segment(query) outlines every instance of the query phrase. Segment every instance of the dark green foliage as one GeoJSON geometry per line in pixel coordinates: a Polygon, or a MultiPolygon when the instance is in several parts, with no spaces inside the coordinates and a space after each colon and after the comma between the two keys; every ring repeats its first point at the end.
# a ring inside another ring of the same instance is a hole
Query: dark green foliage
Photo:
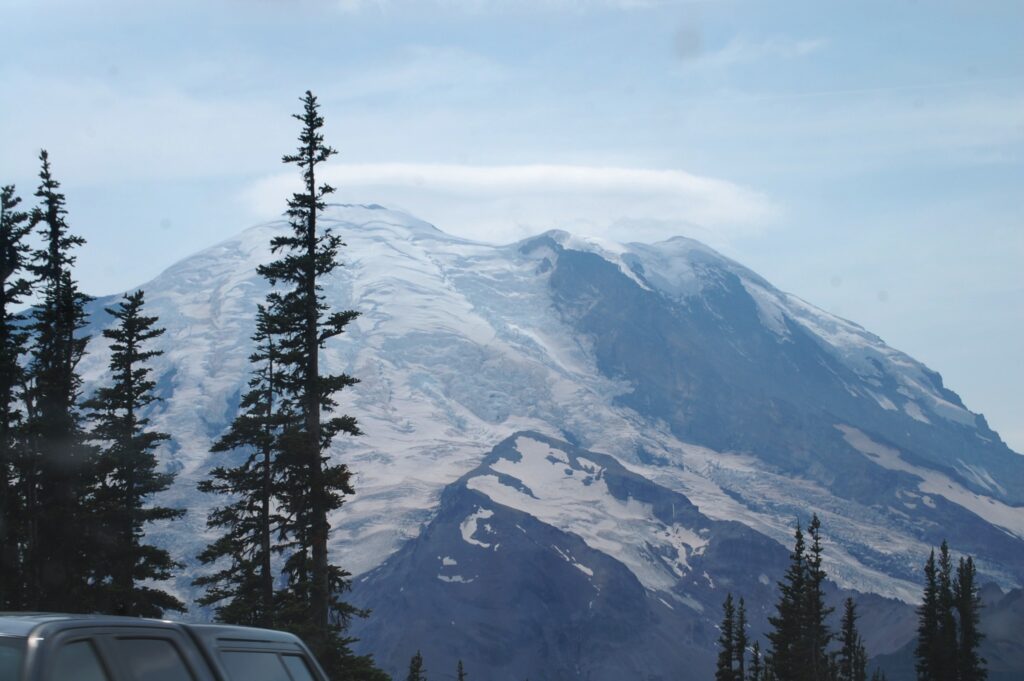
{"type": "Polygon", "coordinates": [[[978,650],[983,636],[979,630],[981,602],[976,581],[976,572],[972,556],[959,561],[954,589],[954,606],[956,610],[959,629],[959,635],[957,645],[957,656],[959,681],[982,681],[988,677],[985,667],[986,660],[979,655],[978,650]]]}
{"type": "Polygon", "coordinates": [[[954,577],[951,557],[947,543],[943,540],[937,561],[933,549],[924,565],[925,581],[921,605],[918,609],[918,640],[914,651],[916,660],[915,666],[919,681],[975,681],[987,678],[984,659],[977,653],[982,637],[979,629],[981,601],[978,592],[974,562],[971,557],[961,558],[954,577]]]}
{"type": "Polygon", "coordinates": [[[839,653],[836,651],[831,651],[827,657],[827,670],[825,678],[829,681],[838,681],[840,674],[839,653]]]}
{"type": "Polygon", "coordinates": [[[809,550],[806,546],[802,529],[798,521],[794,536],[794,548],[790,555],[790,564],[782,581],[778,583],[780,594],[776,607],[776,615],[769,618],[772,629],[766,634],[771,644],[768,660],[771,673],[781,681],[823,681],[830,676],[830,663],[826,649],[832,638],[826,619],[832,610],[824,605],[823,585],[827,576],[822,565],[821,523],[815,514],[808,527],[808,535],[812,541],[809,550]]]}
{"type": "Polygon", "coordinates": [[[755,641],[752,647],[749,669],[747,674],[746,681],[764,681],[765,675],[761,650],[759,642],[755,641]]]}
{"type": "Polygon", "coordinates": [[[838,666],[836,678],[840,681],[866,681],[867,675],[866,671],[867,657],[866,652],[856,626],[857,615],[855,603],[852,598],[846,598],[840,632],[841,647],[837,660],[838,666]]]}
{"type": "Polygon", "coordinates": [[[799,648],[805,661],[804,666],[805,678],[815,681],[824,681],[828,676],[829,664],[826,649],[833,638],[825,619],[831,614],[833,608],[825,607],[823,587],[827,576],[824,570],[822,560],[823,548],[821,542],[821,523],[815,513],[808,527],[810,545],[806,560],[806,572],[803,620],[803,641],[799,648]]]}
{"type": "Polygon", "coordinates": [[[158,318],[144,315],[144,294],[141,290],[124,296],[118,306],[105,311],[116,319],[115,325],[103,331],[103,336],[111,341],[110,385],[99,388],[85,404],[95,425],[90,435],[102,450],[96,466],[97,483],[88,504],[96,530],[90,537],[91,552],[98,559],[92,575],[95,609],[107,613],[132,616],[159,617],[167,610],[184,611],[184,605],[167,592],[142,583],[169,579],[173,569],[179,567],[166,550],[144,543],[144,530],[149,523],[182,517],[184,510],[148,505],[154,495],[169,488],[174,478],[174,474],[158,472],[154,450],[170,436],[149,429],[150,420],[144,414],[157,399],[149,361],[163,352],[147,349],[149,342],[163,334],[165,330],[155,327],[158,318]]]}
{"type": "Polygon", "coordinates": [[[420,651],[417,651],[410,661],[409,670],[406,681],[428,681],[423,666],[423,660],[420,651]]]}
{"type": "MultiPolygon", "coordinates": [[[[785,577],[778,585],[780,593],[775,616],[768,617],[772,628],[767,634],[771,646],[769,655],[762,655],[759,643],[755,641],[752,648],[749,668],[744,672],[742,667],[747,636],[741,631],[745,624],[745,605],[741,598],[732,638],[733,658],[738,668],[735,678],[750,681],[866,681],[867,654],[856,627],[856,607],[852,597],[846,600],[838,640],[841,648],[829,650],[829,645],[838,638],[830,631],[827,620],[833,609],[825,606],[823,587],[827,577],[823,564],[823,550],[820,521],[815,514],[808,526],[807,536],[811,539],[810,548],[805,543],[804,534],[798,521],[794,534],[794,545],[785,577]]],[[[719,669],[724,665],[720,651],[719,669]]]]}
{"type": "Polygon", "coordinates": [[[375,665],[372,655],[355,655],[346,647],[333,657],[325,659],[318,658],[322,668],[327,672],[327,678],[331,681],[392,681],[391,677],[375,665]]]}
{"type": "Polygon", "coordinates": [[[952,561],[947,542],[943,541],[940,547],[938,567],[938,626],[935,662],[933,672],[937,681],[956,681],[958,664],[957,657],[957,627],[953,610],[953,586],[952,561]]]}
{"type": "Polygon", "coordinates": [[[745,602],[741,596],[737,609],[734,630],[733,645],[732,643],[735,668],[734,678],[738,681],[744,681],[746,677],[745,660],[748,641],[746,632],[747,624],[745,602]]]}
{"type": "Polygon", "coordinates": [[[19,464],[23,454],[21,436],[22,415],[19,406],[19,394],[25,376],[20,361],[26,351],[27,336],[22,327],[23,317],[15,311],[32,289],[25,275],[30,250],[26,240],[31,231],[28,214],[17,209],[21,201],[13,186],[4,186],[0,192],[0,610],[18,610],[25,607],[22,562],[24,549],[24,504],[19,483],[19,464]]]}
{"type": "Polygon", "coordinates": [[[772,629],[767,635],[770,643],[769,661],[774,675],[781,681],[787,681],[804,678],[802,673],[805,660],[802,648],[804,637],[804,606],[806,599],[807,570],[803,532],[798,521],[794,534],[794,547],[790,555],[790,564],[782,581],[778,583],[780,595],[776,607],[776,615],[768,618],[772,629]]]}
{"type": "Polygon", "coordinates": [[[719,650],[715,676],[715,681],[736,681],[737,677],[733,667],[735,657],[734,648],[735,634],[734,630],[735,620],[735,612],[732,595],[730,592],[723,603],[723,616],[720,627],[720,633],[718,641],[719,650]]]}
{"type": "Polygon", "coordinates": [[[278,433],[288,417],[278,397],[278,349],[267,309],[260,305],[257,315],[257,328],[252,338],[257,350],[249,357],[254,368],[237,414],[230,428],[214,445],[212,452],[245,451],[245,458],[235,467],[217,466],[199,486],[200,491],[226,495],[231,499],[227,504],[214,508],[208,516],[207,527],[225,531],[199,555],[201,562],[207,564],[223,561],[221,569],[193,580],[196,585],[207,587],[206,594],[197,601],[201,605],[217,605],[216,616],[219,621],[235,624],[268,627],[274,627],[275,599],[272,554],[275,550],[274,543],[282,531],[286,519],[276,511],[275,501],[279,485],[274,467],[278,433]]]}
{"type": "Polygon", "coordinates": [[[258,269],[276,289],[270,299],[271,323],[279,332],[280,399],[295,416],[283,425],[278,441],[279,504],[284,516],[285,588],[279,597],[279,624],[303,636],[329,670],[344,671],[334,666],[350,655],[344,633],[350,618],[361,613],[339,598],[350,587],[349,573],[329,563],[327,546],[330,529],[328,514],[341,507],[345,496],[353,493],[348,466],[331,462],[326,452],[337,434],[359,435],[356,420],[350,416],[323,417],[338,406],[334,395],[357,380],[345,374],[321,374],[318,353],[328,340],[342,333],[346,325],[358,315],[352,311],[328,313],[320,282],[340,265],[337,259],[343,240],[329,229],[318,228],[317,220],[333,187],[317,184],[316,167],[337,152],[324,144],[316,98],[308,91],[303,99],[303,112],[294,116],[303,123],[297,153],[283,157],[285,163],[295,163],[302,171],[304,188],[287,202],[291,233],[273,238],[271,246],[278,259],[258,269]]]}
{"type": "Polygon", "coordinates": [[[71,234],[66,221],[65,199],[52,175],[46,151],[39,154],[42,165],[37,196],[42,204],[32,212],[31,226],[38,229],[43,247],[33,253],[31,271],[36,276],[43,301],[33,310],[30,327],[33,342],[24,395],[26,412],[25,435],[26,452],[20,470],[20,490],[26,506],[25,607],[46,610],[77,610],[88,601],[88,582],[93,554],[88,542],[95,533],[84,506],[96,480],[94,472],[95,455],[84,441],[85,435],[77,405],[82,382],[76,370],[89,339],[79,333],[86,323],[85,304],[91,299],[79,291],[70,271],[75,261],[73,249],[85,242],[82,238],[71,234]]]}
{"type": "Polygon", "coordinates": [[[916,663],[915,667],[919,681],[930,681],[936,677],[937,672],[935,668],[937,655],[939,620],[939,590],[934,550],[929,555],[924,568],[925,583],[923,591],[922,602],[918,609],[918,615],[917,644],[915,650],[916,663]]]}
{"type": "Polygon", "coordinates": [[[747,627],[745,601],[741,598],[737,609],[730,592],[723,603],[723,617],[719,628],[718,651],[715,677],[716,681],[747,681],[748,677],[754,681],[763,681],[763,664],[759,643],[755,642],[752,653],[750,675],[746,672],[747,627]]]}
{"type": "Polygon", "coordinates": [[[217,617],[223,621],[282,628],[301,636],[309,645],[334,679],[384,679],[369,656],[355,656],[350,650],[351,639],[344,636],[352,617],[367,615],[340,598],[350,587],[350,574],[328,561],[329,514],[341,507],[346,496],[353,493],[348,466],[330,461],[329,449],[337,434],[360,435],[355,418],[335,415],[337,392],[358,382],[348,375],[321,373],[319,351],[359,315],[355,311],[329,312],[320,283],[339,266],[340,237],[316,223],[333,188],[317,183],[316,168],[336,152],[324,144],[316,98],[307,91],[302,114],[294,116],[303,123],[297,153],[282,159],[301,168],[304,188],[288,201],[289,233],[273,238],[270,245],[277,259],[257,269],[273,288],[259,311],[255,337],[254,372],[230,430],[215,444],[214,452],[243,451],[247,457],[234,467],[218,466],[200,486],[203,491],[227,495],[231,500],[211,512],[207,526],[225,531],[199,555],[202,562],[217,565],[218,570],[195,581],[208,589],[199,604],[217,606],[217,617]],[[276,579],[274,553],[282,555],[281,577],[276,579]]]}

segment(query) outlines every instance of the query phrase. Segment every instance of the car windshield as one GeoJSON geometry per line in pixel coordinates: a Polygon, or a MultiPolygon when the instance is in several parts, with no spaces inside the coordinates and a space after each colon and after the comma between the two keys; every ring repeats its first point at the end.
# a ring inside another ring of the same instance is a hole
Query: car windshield
{"type": "Polygon", "coordinates": [[[18,637],[0,637],[0,681],[13,681],[19,677],[25,649],[26,639],[18,637]]]}

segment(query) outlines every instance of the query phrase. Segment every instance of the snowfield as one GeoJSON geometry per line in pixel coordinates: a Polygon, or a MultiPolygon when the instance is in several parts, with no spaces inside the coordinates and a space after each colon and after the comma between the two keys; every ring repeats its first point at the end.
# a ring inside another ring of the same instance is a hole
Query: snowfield
{"type": "MultiPolygon", "coordinates": [[[[775,289],[757,275],[696,242],[679,238],[656,244],[618,244],[555,232],[519,244],[493,245],[453,237],[414,217],[375,206],[334,206],[323,221],[345,238],[344,265],[323,289],[333,309],[359,310],[361,316],[323,352],[326,369],[354,374],[361,382],[340,400],[342,410],[357,417],[364,436],[337,440],[331,454],[355,470],[357,492],[334,517],[333,548],[337,561],[357,576],[381,564],[432,517],[444,488],[478,465],[490,448],[515,432],[534,431],[564,439],[568,433],[586,448],[614,456],[631,470],[689,498],[710,518],[738,521],[788,545],[794,517],[819,512],[829,533],[828,569],[842,585],[912,601],[918,588],[892,573],[918,564],[930,546],[915,528],[878,504],[837,496],[821,483],[772,468],[750,452],[718,451],[679,439],[666,422],[622,403],[634,385],[601,369],[588,339],[554,303],[549,280],[563,252],[584,252],[608,261],[623,275],[623,284],[676,301],[698,300],[716,281],[709,271],[735,274],[754,302],[763,326],[781,343],[791,342],[794,328],[805,329],[828,354],[849,371],[848,390],[881,411],[905,413],[921,424],[945,422],[973,430],[977,418],[936,384],[931,371],[863,329],[775,289]]],[[[196,483],[218,460],[208,449],[233,416],[248,370],[255,309],[268,290],[254,268],[270,259],[268,241],[284,224],[258,226],[181,262],[143,286],[150,310],[167,329],[155,368],[163,401],[152,412],[154,426],[174,436],[161,453],[164,466],[178,473],[177,483],[160,501],[190,509],[186,521],[156,528],[152,534],[188,561],[205,542],[205,512],[215,500],[196,491],[196,483]]],[[[642,503],[624,503],[607,493],[600,466],[582,460],[571,464],[560,451],[524,437],[517,442],[520,462],[505,461],[470,481],[471,489],[582,538],[588,546],[623,562],[649,590],[666,592],[690,570],[688,561],[705,547],[701,527],[662,526],[642,503]]],[[[1024,510],[968,488],[934,470],[911,464],[853,424],[841,426],[852,457],[918,477],[918,512],[937,496],[1024,540],[1024,510]]],[[[82,367],[89,387],[102,377],[108,351],[98,333],[109,297],[94,305],[92,350],[82,367]]],[[[501,538],[490,534],[484,509],[462,523],[463,540],[482,550],[500,550],[501,538]]],[[[958,469],[996,496],[1001,481],[981,463],[966,455],[958,469]]],[[[441,557],[438,580],[468,583],[473,577],[441,557]]],[[[591,569],[567,554],[564,559],[585,574],[591,569]]],[[[1005,583],[1017,582],[1013,574],[1000,574],[1005,583]]]]}

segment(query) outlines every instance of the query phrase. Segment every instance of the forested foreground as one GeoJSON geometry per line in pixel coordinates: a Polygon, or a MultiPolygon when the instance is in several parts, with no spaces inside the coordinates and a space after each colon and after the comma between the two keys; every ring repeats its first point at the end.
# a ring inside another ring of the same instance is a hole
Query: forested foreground
{"type": "MultiPolygon", "coordinates": [[[[823,563],[824,549],[820,522],[815,514],[808,525],[806,535],[798,522],[788,570],[779,583],[775,615],[770,616],[766,645],[747,639],[748,621],[743,597],[736,602],[730,592],[723,603],[715,681],[868,681],[868,655],[857,627],[857,605],[853,597],[846,598],[837,624],[833,608],[827,606],[824,587],[828,576],[823,563]]],[[[987,677],[984,659],[979,655],[981,602],[973,557],[960,557],[955,569],[948,545],[943,541],[937,558],[933,549],[923,567],[924,583],[914,654],[918,681],[981,681],[987,677]]],[[[870,671],[870,681],[885,681],[885,673],[876,669],[870,671]]]]}
{"type": "MultiPolygon", "coordinates": [[[[152,428],[147,414],[158,398],[151,372],[152,340],[163,333],[157,318],[146,314],[144,291],[134,291],[106,310],[111,322],[103,334],[110,348],[108,382],[85,396],[79,368],[88,346],[86,305],[91,301],[75,280],[76,253],[85,241],[70,228],[66,202],[46,151],[41,152],[36,206],[25,210],[14,186],[3,186],[0,238],[0,442],[0,610],[86,612],[155,617],[186,610],[186,605],[161,586],[184,567],[174,556],[146,541],[146,529],[156,521],[175,522],[187,511],[153,504],[154,496],[170,488],[175,475],[159,470],[156,453],[171,437],[152,428]]],[[[234,422],[212,449],[224,459],[241,464],[217,466],[199,488],[224,500],[206,520],[216,538],[197,558],[210,568],[193,582],[202,589],[196,605],[213,607],[217,621],[282,629],[301,635],[335,679],[385,679],[370,657],[353,655],[346,632],[350,618],[367,616],[342,598],[350,586],[349,572],[330,562],[327,547],[331,528],[328,518],[353,492],[348,465],[331,461],[327,453],[336,436],[361,434],[355,417],[336,414],[338,393],[357,381],[346,374],[325,374],[319,363],[320,352],[359,313],[331,310],[320,285],[340,264],[341,237],[317,223],[332,187],[318,181],[317,168],[337,152],[324,142],[316,97],[307,91],[296,119],[302,124],[296,151],[282,159],[300,170],[303,188],[286,202],[291,233],[272,239],[273,261],[258,267],[271,289],[256,316],[251,381],[234,422]]]]}

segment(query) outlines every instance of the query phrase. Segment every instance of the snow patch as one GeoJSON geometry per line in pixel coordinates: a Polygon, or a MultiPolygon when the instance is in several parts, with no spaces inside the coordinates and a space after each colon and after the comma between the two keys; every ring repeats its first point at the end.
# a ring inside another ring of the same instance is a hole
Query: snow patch
{"type": "Polygon", "coordinates": [[[515,448],[521,455],[518,462],[502,458],[490,466],[492,472],[475,476],[466,483],[469,488],[484,494],[497,503],[529,513],[543,522],[578,536],[590,547],[615,558],[629,568],[644,586],[655,591],[669,591],[688,568],[688,559],[704,550],[708,540],[697,531],[677,525],[667,526],[656,519],[651,505],[630,498],[624,501],[612,495],[604,478],[605,469],[593,460],[581,456],[576,459],[573,475],[566,475],[566,466],[571,464],[567,453],[533,438],[521,436],[515,440],[515,448]],[[532,496],[518,488],[502,483],[498,475],[516,479],[532,492],[532,496]],[[672,554],[679,557],[675,564],[665,559],[672,554]]]}
{"type": "Polygon", "coordinates": [[[476,578],[468,578],[468,579],[458,575],[452,576],[439,575],[437,575],[438,580],[448,583],[469,583],[473,582],[476,578]]]}
{"type": "Polygon", "coordinates": [[[566,561],[589,577],[593,577],[594,574],[593,570],[578,562],[570,555],[562,550],[558,547],[553,545],[552,547],[566,561]]]}
{"type": "Polygon", "coordinates": [[[846,425],[835,426],[843,435],[845,440],[853,447],[866,455],[884,468],[909,473],[919,478],[918,490],[933,497],[939,496],[966,509],[990,523],[1002,528],[1018,538],[1024,539],[1024,515],[1019,508],[1012,507],[994,499],[980,495],[970,491],[940,472],[910,464],[902,459],[898,450],[876,442],[860,430],[846,425]]]}
{"type": "MultiPolygon", "coordinates": [[[[491,544],[483,542],[474,538],[475,533],[479,530],[479,521],[488,519],[494,515],[493,511],[486,509],[479,509],[464,520],[460,525],[461,536],[466,543],[484,548],[491,548],[491,544]]],[[[485,524],[484,529],[485,531],[489,530],[489,526],[485,524]]]]}
{"type": "Polygon", "coordinates": [[[958,460],[958,469],[978,485],[992,491],[1005,495],[1006,491],[990,474],[987,470],[979,466],[975,466],[967,463],[962,460],[958,460]]]}
{"type": "Polygon", "coordinates": [[[915,420],[923,423],[930,424],[931,422],[925,415],[917,403],[913,402],[908,402],[904,404],[904,410],[909,416],[915,420]]]}
{"type": "Polygon", "coordinates": [[[617,266],[622,273],[644,290],[651,290],[649,286],[636,275],[628,264],[624,262],[622,256],[628,252],[627,248],[622,244],[599,237],[570,234],[560,230],[555,230],[547,234],[566,249],[596,254],[605,260],[617,266]]]}

